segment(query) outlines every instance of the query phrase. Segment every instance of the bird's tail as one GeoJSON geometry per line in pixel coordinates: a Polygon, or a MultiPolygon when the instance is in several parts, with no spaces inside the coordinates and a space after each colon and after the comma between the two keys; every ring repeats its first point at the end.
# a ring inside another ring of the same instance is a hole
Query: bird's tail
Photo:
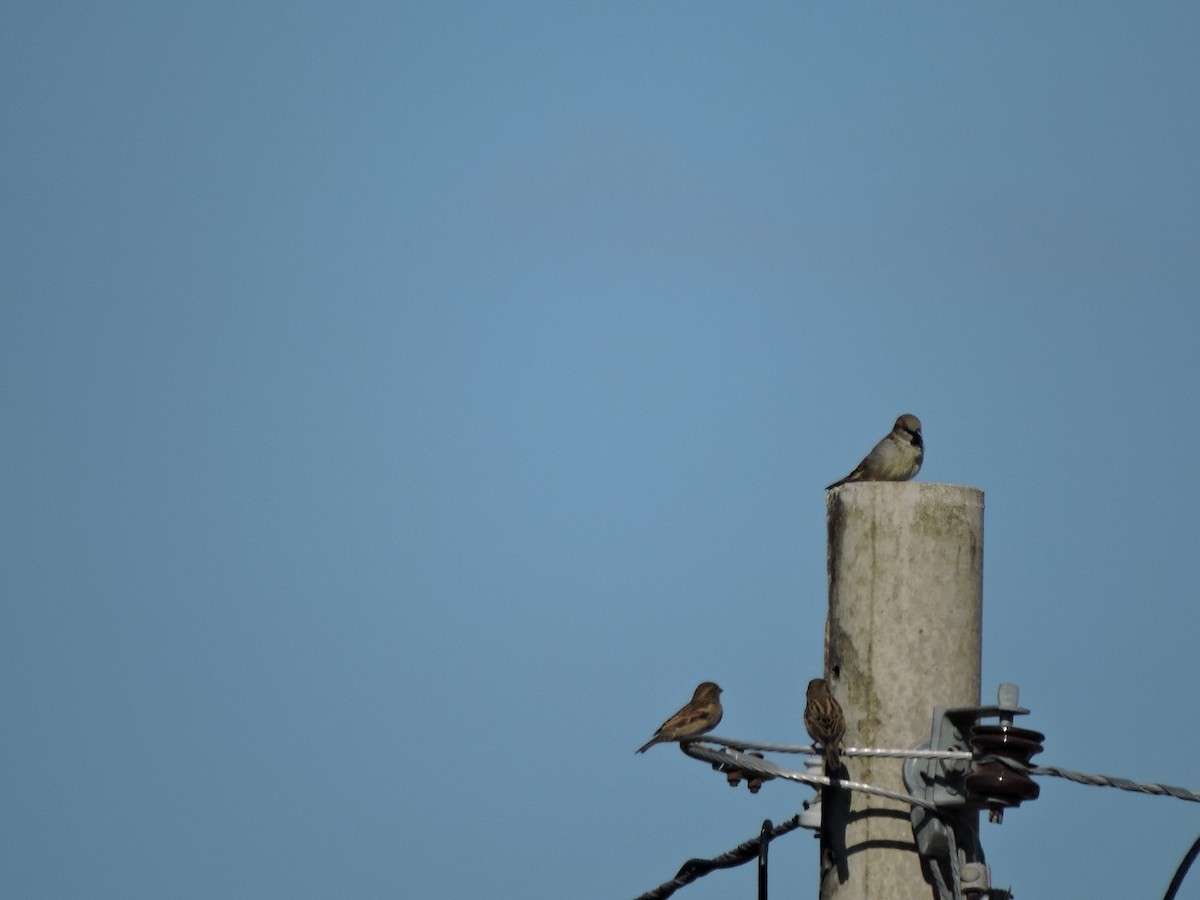
{"type": "Polygon", "coordinates": [[[839,740],[823,748],[824,754],[826,775],[836,775],[840,768],[840,762],[841,744],[839,740]]]}
{"type": "Polygon", "coordinates": [[[841,479],[833,483],[826,488],[827,491],[845,484],[862,480],[862,476],[861,467],[860,467],[841,479]]]}

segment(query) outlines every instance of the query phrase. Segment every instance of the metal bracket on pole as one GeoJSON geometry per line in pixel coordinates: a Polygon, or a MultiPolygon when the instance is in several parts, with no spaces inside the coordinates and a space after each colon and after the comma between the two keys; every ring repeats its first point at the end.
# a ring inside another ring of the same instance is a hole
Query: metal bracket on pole
{"type": "Polygon", "coordinates": [[[979,840],[977,810],[988,808],[990,821],[1001,822],[1004,809],[1037,797],[1040,789],[1024,773],[1005,765],[1005,759],[1028,765],[1030,757],[1041,750],[1042,733],[1012,727],[1013,717],[1030,712],[1018,705],[1018,686],[1006,683],[999,686],[997,705],[934,709],[930,741],[916,749],[974,753],[973,759],[908,758],[904,765],[904,782],[910,794],[936,805],[936,812],[914,805],[911,814],[917,850],[939,874],[948,871],[956,887],[955,896],[974,897],[998,896],[990,887],[990,875],[979,840]],[[980,725],[981,718],[998,717],[999,725],[980,725]]]}
{"type": "Polygon", "coordinates": [[[944,751],[969,751],[975,753],[975,759],[907,759],[904,768],[904,781],[910,793],[931,802],[940,809],[989,809],[991,821],[1002,821],[1003,808],[1017,806],[1022,801],[1036,798],[1041,790],[1026,775],[1003,764],[1004,759],[1027,765],[1031,757],[1042,750],[1043,734],[1012,726],[1014,716],[1028,714],[1029,710],[1018,706],[1019,691],[1016,685],[1005,683],[999,686],[997,705],[951,708],[935,707],[930,741],[917,748],[944,751]],[[999,725],[980,725],[979,719],[998,717],[999,725]]]}

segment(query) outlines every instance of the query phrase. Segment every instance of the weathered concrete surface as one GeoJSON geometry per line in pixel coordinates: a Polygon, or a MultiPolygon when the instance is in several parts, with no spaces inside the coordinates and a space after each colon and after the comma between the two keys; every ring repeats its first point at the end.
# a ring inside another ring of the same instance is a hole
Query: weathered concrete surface
{"type": "MultiPolygon", "coordinates": [[[[933,707],[978,705],[980,685],[983,538],[983,493],[977,489],[945,483],[851,483],[830,491],[827,498],[829,611],[826,627],[826,672],[832,692],[842,705],[847,723],[845,746],[909,748],[928,740],[933,707]]],[[[926,900],[936,894],[920,868],[907,805],[858,792],[834,791],[826,795],[823,814],[821,900],[926,900]]],[[[905,792],[899,759],[843,758],[847,779],[905,792]]]]}

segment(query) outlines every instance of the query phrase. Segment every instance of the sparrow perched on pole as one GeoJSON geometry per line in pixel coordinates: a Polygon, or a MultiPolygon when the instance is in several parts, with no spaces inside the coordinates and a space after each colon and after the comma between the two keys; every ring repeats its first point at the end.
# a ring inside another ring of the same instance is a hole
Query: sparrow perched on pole
{"type": "Polygon", "coordinates": [[[841,706],[829,691],[827,683],[824,679],[818,678],[810,681],[807,688],[807,699],[804,715],[805,726],[811,738],[820,745],[823,752],[827,774],[834,772],[838,769],[842,739],[845,731],[845,720],[841,706]]]}
{"type": "Polygon", "coordinates": [[[921,431],[921,422],[916,415],[904,414],[898,417],[891,432],[877,443],[871,451],[850,474],[828,486],[826,490],[851,482],[864,481],[905,481],[914,477],[918,472],[923,461],[924,447],[921,431]]]}
{"type": "Polygon", "coordinates": [[[657,743],[674,741],[699,735],[712,730],[721,720],[723,712],[719,697],[722,690],[716,683],[706,681],[698,685],[691,700],[677,712],[661,725],[650,740],[635,752],[641,753],[657,743]]]}

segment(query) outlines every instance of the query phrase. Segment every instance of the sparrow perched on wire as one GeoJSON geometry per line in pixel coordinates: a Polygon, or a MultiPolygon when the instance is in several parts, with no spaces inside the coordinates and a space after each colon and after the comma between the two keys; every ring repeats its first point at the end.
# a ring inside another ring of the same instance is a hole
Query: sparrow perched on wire
{"type": "Polygon", "coordinates": [[[826,491],[852,481],[905,481],[914,477],[921,467],[924,451],[920,420],[913,414],[904,414],[897,419],[891,432],[880,441],[850,474],[828,486],[826,491]]]}
{"type": "Polygon", "coordinates": [[[652,738],[635,752],[642,753],[656,743],[674,741],[703,734],[715,728],[721,720],[723,712],[719,697],[722,690],[716,683],[706,681],[698,685],[691,700],[677,712],[661,725],[652,738]]]}
{"type": "Polygon", "coordinates": [[[821,745],[825,760],[826,772],[835,772],[838,767],[842,740],[845,730],[845,720],[841,706],[831,693],[825,680],[818,678],[810,681],[807,688],[807,699],[804,715],[805,726],[811,738],[821,745]]]}

